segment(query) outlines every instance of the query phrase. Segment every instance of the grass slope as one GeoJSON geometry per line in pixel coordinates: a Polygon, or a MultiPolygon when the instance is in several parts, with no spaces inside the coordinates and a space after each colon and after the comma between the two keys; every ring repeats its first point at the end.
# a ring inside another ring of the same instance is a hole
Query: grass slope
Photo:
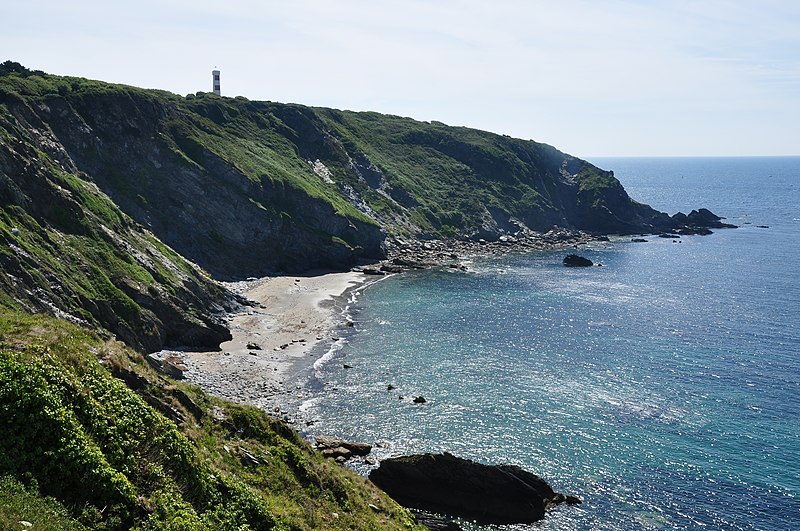
{"type": "Polygon", "coordinates": [[[62,320],[4,310],[0,314],[0,454],[0,522],[29,521],[38,529],[54,528],[137,529],[413,529],[410,515],[357,474],[321,458],[293,430],[257,409],[210,398],[193,387],[175,384],[152,372],[139,355],[117,342],[104,340],[62,320]]]}

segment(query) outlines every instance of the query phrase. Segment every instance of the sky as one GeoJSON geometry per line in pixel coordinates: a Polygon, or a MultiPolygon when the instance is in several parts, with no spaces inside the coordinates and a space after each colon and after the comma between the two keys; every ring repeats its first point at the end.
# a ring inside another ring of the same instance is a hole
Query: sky
{"type": "Polygon", "coordinates": [[[800,155],[800,1],[558,0],[334,0],[151,0],[125,1],[1,0],[0,61],[11,59],[33,69],[185,94],[211,90],[211,69],[220,68],[223,95],[362,111],[367,110],[476,128],[547,143],[578,157],[617,156],[687,156],[800,155]]]}

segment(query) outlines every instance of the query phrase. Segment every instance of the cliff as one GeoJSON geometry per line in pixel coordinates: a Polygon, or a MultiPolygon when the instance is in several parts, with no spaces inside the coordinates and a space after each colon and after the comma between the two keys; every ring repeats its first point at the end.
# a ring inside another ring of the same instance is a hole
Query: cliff
{"type": "Polygon", "coordinates": [[[543,231],[553,226],[597,232],[651,232],[669,227],[668,217],[630,199],[613,174],[543,144],[474,130],[373,113],[358,113],[217,96],[203,93],[185,96],[73,78],[38,75],[8,66],[0,79],[0,104],[4,110],[4,138],[22,138],[76,179],[94,184],[125,213],[179,253],[219,278],[238,278],[280,271],[291,272],[322,267],[339,268],[383,256],[382,243],[387,235],[497,239],[502,234],[526,228],[543,231]]]}

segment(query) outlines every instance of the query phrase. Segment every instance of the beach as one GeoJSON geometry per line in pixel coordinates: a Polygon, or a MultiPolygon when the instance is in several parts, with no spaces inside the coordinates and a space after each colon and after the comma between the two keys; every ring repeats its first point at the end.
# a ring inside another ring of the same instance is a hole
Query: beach
{"type": "Polygon", "coordinates": [[[228,288],[252,301],[252,305],[237,313],[228,316],[227,323],[233,339],[221,344],[218,352],[170,352],[182,358],[186,368],[184,375],[187,380],[198,385],[211,394],[239,402],[257,406],[273,413],[287,414],[280,404],[287,402],[282,398],[296,390],[292,382],[305,371],[337,340],[336,329],[345,325],[341,314],[347,291],[364,286],[370,276],[357,272],[346,272],[303,276],[288,276],[272,277],[226,284],[228,288]]]}

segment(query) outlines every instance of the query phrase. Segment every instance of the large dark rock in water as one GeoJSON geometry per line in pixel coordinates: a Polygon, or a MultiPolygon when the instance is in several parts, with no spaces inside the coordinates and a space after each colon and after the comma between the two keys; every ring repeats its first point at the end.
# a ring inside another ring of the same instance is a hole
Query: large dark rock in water
{"type": "Polygon", "coordinates": [[[593,265],[593,262],[591,260],[581,256],[572,254],[566,256],[563,260],[563,265],[570,267],[588,267],[593,265]]]}
{"type": "MultiPolygon", "coordinates": [[[[476,520],[482,523],[528,523],[543,519],[546,509],[568,499],[563,495],[555,492],[543,479],[514,465],[484,465],[445,453],[405,456],[383,460],[378,468],[369,475],[369,479],[399,503],[406,507],[431,511],[476,520]]],[[[572,503],[580,503],[575,497],[568,497],[572,503]]]]}
{"type": "MultiPolygon", "coordinates": [[[[701,207],[699,210],[693,210],[687,215],[679,212],[671,217],[673,228],[677,229],[722,228],[736,228],[735,225],[722,222],[722,218],[709,210],[701,207]]],[[[702,234],[700,231],[696,233],[702,234]]]]}

